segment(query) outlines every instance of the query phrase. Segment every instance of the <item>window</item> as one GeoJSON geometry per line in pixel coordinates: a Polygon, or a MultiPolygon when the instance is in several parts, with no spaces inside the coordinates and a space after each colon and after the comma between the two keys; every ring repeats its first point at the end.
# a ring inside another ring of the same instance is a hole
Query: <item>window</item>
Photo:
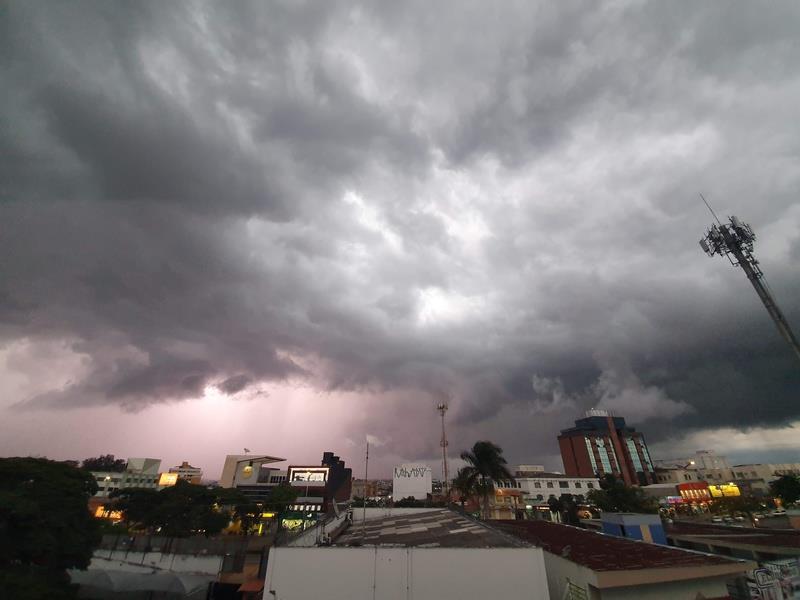
{"type": "Polygon", "coordinates": [[[560,481],[559,484],[559,488],[561,488],[565,489],[569,487],[569,483],[566,481],[560,481]]]}
{"type": "Polygon", "coordinates": [[[634,466],[635,472],[643,472],[644,470],[640,459],[639,454],[634,441],[632,438],[626,438],[626,442],[627,448],[634,466]]]}
{"type": "Polygon", "coordinates": [[[542,487],[540,482],[536,481],[538,482],[534,482],[534,488],[540,489],[542,487]]]}
{"type": "Polygon", "coordinates": [[[587,488],[590,489],[594,489],[594,484],[592,482],[588,482],[587,484],[587,488]]]}
{"type": "Polygon", "coordinates": [[[549,488],[554,488],[553,483],[554,482],[550,481],[546,483],[546,487],[549,488]]]}
{"type": "Polygon", "coordinates": [[[588,437],[584,438],[591,464],[593,473],[597,473],[597,466],[592,446],[588,437]]]}
{"type": "Polygon", "coordinates": [[[581,489],[582,487],[582,486],[581,482],[576,482],[575,481],[574,486],[577,489],[581,489]]]}

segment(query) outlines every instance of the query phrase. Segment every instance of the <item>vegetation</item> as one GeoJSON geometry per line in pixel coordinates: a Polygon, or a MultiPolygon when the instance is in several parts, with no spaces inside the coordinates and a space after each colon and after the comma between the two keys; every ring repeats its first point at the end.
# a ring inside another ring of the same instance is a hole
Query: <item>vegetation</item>
{"type": "Polygon", "coordinates": [[[658,505],[655,499],[647,497],[641,488],[626,486],[624,482],[609,474],[601,476],[599,490],[591,490],[588,494],[588,501],[603,511],[611,512],[656,513],[658,509],[658,505]]]}
{"type": "Polygon", "coordinates": [[[456,493],[462,509],[463,510],[466,502],[476,495],[476,491],[475,480],[472,476],[472,472],[466,467],[459,469],[452,483],[452,488],[456,493]]]}
{"type": "Polygon", "coordinates": [[[233,517],[233,513],[222,507],[234,505],[238,500],[243,504],[242,497],[231,495],[237,491],[220,488],[209,488],[179,479],[177,483],[160,491],[141,488],[128,488],[115,491],[110,496],[115,502],[114,507],[123,513],[123,518],[130,528],[176,537],[186,537],[197,534],[215,535],[227,526],[233,517]]]}
{"type": "Polygon", "coordinates": [[[551,512],[558,514],[561,522],[569,525],[580,526],[580,519],[578,513],[578,499],[571,494],[563,494],[558,498],[553,496],[549,498],[548,503],[551,512]]]}
{"type": "Polygon", "coordinates": [[[81,465],[82,468],[88,471],[105,472],[123,472],[127,465],[127,461],[120,459],[115,459],[115,456],[111,454],[107,454],[92,458],[88,458],[83,461],[81,465]]]}
{"type": "Polygon", "coordinates": [[[740,496],[728,497],[720,498],[715,504],[715,508],[714,512],[733,515],[739,513],[747,515],[752,522],[753,517],[753,513],[763,510],[763,506],[759,500],[751,496],[740,496]]]}
{"type": "Polygon", "coordinates": [[[467,483],[482,499],[483,515],[484,520],[489,518],[489,498],[497,484],[503,481],[514,481],[513,477],[506,466],[507,462],[503,456],[503,452],[500,447],[489,441],[478,441],[473,446],[471,450],[462,452],[460,457],[468,464],[458,473],[464,477],[467,483]]]}
{"type": "Polygon", "coordinates": [[[800,478],[796,475],[783,475],[770,484],[770,490],[773,496],[780,498],[783,504],[792,504],[800,500],[800,478]]]}
{"type": "Polygon", "coordinates": [[[86,569],[100,538],[98,522],[88,512],[88,499],[98,490],[94,478],[87,472],[64,463],[34,458],[0,458],[0,590],[3,597],[25,600],[62,600],[75,597],[76,589],[69,582],[66,569],[86,569]]]}

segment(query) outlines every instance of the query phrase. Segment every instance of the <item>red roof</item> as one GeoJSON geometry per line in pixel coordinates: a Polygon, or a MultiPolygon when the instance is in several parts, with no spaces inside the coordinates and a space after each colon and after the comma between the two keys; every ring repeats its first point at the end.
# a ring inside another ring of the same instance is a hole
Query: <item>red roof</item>
{"type": "Polygon", "coordinates": [[[538,520],[519,520],[515,521],[492,521],[493,526],[542,548],[550,553],[558,555],[596,571],[619,571],[641,569],[690,567],[729,564],[733,561],[728,558],[612,536],[571,526],[538,520]]]}

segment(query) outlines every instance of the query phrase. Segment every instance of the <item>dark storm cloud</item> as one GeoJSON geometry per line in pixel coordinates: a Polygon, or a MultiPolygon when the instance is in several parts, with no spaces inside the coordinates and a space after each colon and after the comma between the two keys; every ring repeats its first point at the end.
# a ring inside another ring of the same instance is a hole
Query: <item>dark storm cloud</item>
{"type": "Polygon", "coordinates": [[[484,425],[499,435],[518,435],[521,419],[550,428],[515,448],[528,454],[550,446],[553,432],[590,406],[605,406],[646,424],[651,438],[668,437],[681,428],[778,424],[797,418],[798,371],[741,274],[722,261],[705,260],[696,244],[708,220],[696,191],[707,191],[719,208],[753,222],[765,268],[791,320],[800,321],[797,269],[800,223],[796,202],[800,180],[799,49],[793,41],[800,13],[796,3],[699,7],[647,2],[489,7],[484,4],[382,5],[263,3],[134,4],[10,2],[2,11],[1,186],[0,334],[3,340],[63,340],[82,365],[71,380],[14,402],[23,409],[115,404],[134,411],[152,404],[200,397],[209,386],[241,398],[261,384],[299,379],[332,393],[359,390],[387,398],[386,419],[368,425],[398,453],[407,452],[395,403],[449,399],[463,432],[484,425]]]}

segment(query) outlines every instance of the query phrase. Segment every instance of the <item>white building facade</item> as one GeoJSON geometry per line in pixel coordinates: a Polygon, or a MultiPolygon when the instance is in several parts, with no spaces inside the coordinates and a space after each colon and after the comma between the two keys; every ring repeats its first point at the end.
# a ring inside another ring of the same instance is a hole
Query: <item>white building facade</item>
{"type": "Polygon", "coordinates": [[[528,473],[528,476],[515,478],[516,486],[522,493],[522,499],[524,503],[532,505],[541,504],[546,504],[551,496],[557,498],[564,494],[570,494],[574,496],[581,496],[585,499],[590,491],[600,488],[598,478],[590,478],[574,477],[558,473],[541,472],[536,474],[528,473]]]}
{"type": "Polygon", "coordinates": [[[427,464],[407,463],[395,467],[393,471],[393,490],[392,495],[394,502],[405,498],[412,497],[419,500],[425,500],[432,491],[432,470],[427,464]]]}
{"type": "Polygon", "coordinates": [[[129,458],[125,470],[121,472],[105,471],[92,471],[98,486],[98,491],[94,497],[106,498],[114,491],[129,488],[137,488],[158,489],[159,472],[161,460],[150,458],[129,458]]]}

